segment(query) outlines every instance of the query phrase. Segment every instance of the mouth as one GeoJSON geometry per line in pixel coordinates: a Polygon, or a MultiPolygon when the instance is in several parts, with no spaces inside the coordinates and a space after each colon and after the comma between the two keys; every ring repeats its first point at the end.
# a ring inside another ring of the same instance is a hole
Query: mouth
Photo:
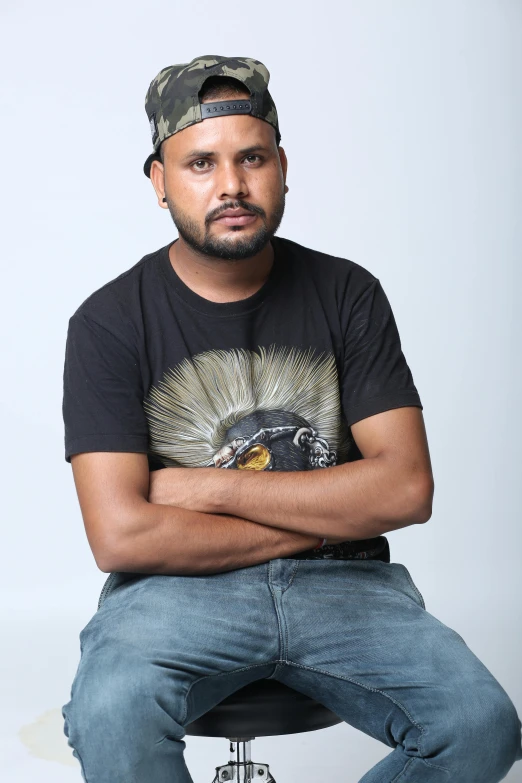
{"type": "Polygon", "coordinates": [[[251,224],[257,219],[257,214],[253,214],[242,210],[235,214],[232,212],[226,213],[214,220],[215,223],[228,226],[239,226],[251,224]]]}

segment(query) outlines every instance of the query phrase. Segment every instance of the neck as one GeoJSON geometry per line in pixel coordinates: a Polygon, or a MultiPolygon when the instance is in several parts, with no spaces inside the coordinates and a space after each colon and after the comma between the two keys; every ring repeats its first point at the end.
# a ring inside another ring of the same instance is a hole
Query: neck
{"type": "Polygon", "coordinates": [[[196,293],[212,302],[226,302],[237,301],[248,297],[257,292],[268,278],[273,264],[274,252],[270,241],[261,252],[252,257],[238,260],[232,260],[210,257],[197,253],[180,236],[171,246],[169,250],[170,261],[175,271],[183,282],[196,293]]]}

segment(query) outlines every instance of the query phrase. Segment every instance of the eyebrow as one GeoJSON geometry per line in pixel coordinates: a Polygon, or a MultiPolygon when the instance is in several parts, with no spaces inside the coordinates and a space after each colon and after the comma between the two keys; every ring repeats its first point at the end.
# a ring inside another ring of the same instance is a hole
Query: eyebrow
{"type": "MultiPolygon", "coordinates": [[[[193,157],[201,158],[206,157],[212,157],[216,155],[216,153],[211,151],[197,150],[193,150],[183,157],[183,162],[193,157]]],[[[239,150],[239,154],[246,155],[256,151],[262,151],[269,152],[268,148],[267,148],[262,145],[253,145],[249,147],[239,150]]]]}

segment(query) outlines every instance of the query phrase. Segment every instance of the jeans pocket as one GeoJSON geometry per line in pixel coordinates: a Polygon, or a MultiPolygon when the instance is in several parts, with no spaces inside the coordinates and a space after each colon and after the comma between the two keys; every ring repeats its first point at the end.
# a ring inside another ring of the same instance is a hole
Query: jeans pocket
{"type": "Polygon", "coordinates": [[[404,564],[400,563],[394,563],[402,569],[407,579],[408,584],[411,589],[413,593],[414,598],[419,605],[422,609],[426,609],[425,602],[423,597],[421,593],[418,589],[413,580],[408,570],[404,564]]]}

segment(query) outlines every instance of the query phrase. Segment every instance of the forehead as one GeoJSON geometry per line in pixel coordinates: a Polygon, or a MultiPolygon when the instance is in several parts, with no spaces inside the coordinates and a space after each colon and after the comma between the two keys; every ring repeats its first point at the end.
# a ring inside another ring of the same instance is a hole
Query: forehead
{"type": "Polygon", "coordinates": [[[215,152],[216,154],[229,152],[235,148],[251,146],[255,144],[259,144],[269,147],[275,143],[275,130],[268,122],[250,115],[227,115],[219,117],[210,117],[198,123],[193,124],[167,138],[162,144],[171,159],[181,158],[186,155],[192,150],[203,150],[215,152]]]}

